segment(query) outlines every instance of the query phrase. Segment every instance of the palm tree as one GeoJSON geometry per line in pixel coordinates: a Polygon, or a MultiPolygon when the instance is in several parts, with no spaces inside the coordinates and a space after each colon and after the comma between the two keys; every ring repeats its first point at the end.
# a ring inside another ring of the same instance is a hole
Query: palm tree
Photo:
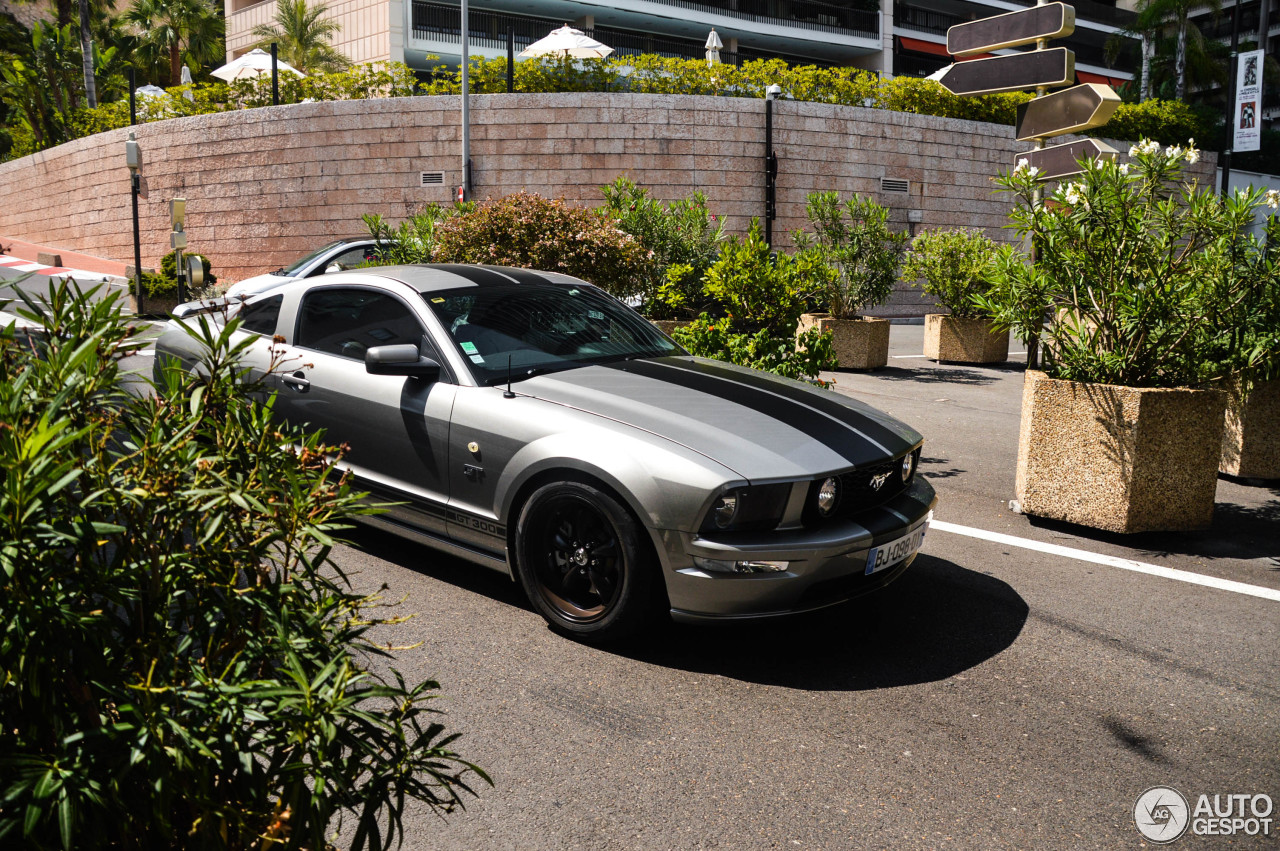
{"type": "Polygon", "coordinates": [[[331,19],[321,19],[328,9],[324,2],[309,7],[306,0],[279,0],[275,25],[259,25],[252,30],[252,34],[261,40],[254,47],[267,48],[272,42],[277,44],[280,58],[304,73],[341,71],[352,63],[329,43],[332,36],[341,31],[341,25],[331,19]]]}
{"type": "Polygon", "coordinates": [[[1174,94],[1176,100],[1185,101],[1187,86],[1187,67],[1189,51],[1205,53],[1203,36],[1197,28],[1191,27],[1189,17],[1192,11],[1208,6],[1216,14],[1221,12],[1221,0],[1139,0],[1134,29],[1143,34],[1144,40],[1143,82],[1144,100],[1150,97],[1150,87],[1147,81],[1150,73],[1149,53],[1154,53],[1154,43],[1156,38],[1171,25],[1176,29],[1173,57],[1175,87],[1174,94]]]}
{"type": "Polygon", "coordinates": [[[224,18],[203,0],[136,0],[123,17],[125,21],[140,29],[140,45],[168,53],[170,86],[180,85],[182,61],[184,52],[200,65],[221,50],[224,31],[224,18]]]}

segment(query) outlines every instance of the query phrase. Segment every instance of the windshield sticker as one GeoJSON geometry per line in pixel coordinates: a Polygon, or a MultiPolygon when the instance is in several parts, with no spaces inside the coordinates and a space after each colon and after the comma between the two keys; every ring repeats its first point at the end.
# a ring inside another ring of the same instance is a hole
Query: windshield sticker
{"type": "Polygon", "coordinates": [[[473,363],[480,364],[484,364],[484,359],[481,355],[477,354],[470,355],[470,359],[473,363]]]}
{"type": "Polygon", "coordinates": [[[431,298],[431,302],[436,304],[444,303],[445,299],[440,297],[435,298],[431,298]]]}
{"type": "Polygon", "coordinates": [[[460,344],[464,353],[471,355],[477,355],[477,349],[473,342],[467,341],[460,344]]]}

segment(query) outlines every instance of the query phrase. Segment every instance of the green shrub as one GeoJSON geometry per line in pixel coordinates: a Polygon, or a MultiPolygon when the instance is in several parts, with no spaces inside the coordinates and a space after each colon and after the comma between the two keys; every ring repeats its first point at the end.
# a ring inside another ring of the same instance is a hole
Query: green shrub
{"type": "Polygon", "coordinates": [[[1179,101],[1150,100],[1140,103],[1122,103],[1107,124],[1089,131],[1087,135],[1131,141],[1150,139],[1164,145],[1186,145],[1189,140],[1207,140],[1212,137],[1217,119],[1179,101]]]}
{"type": "Polygon", "coordinates": [[[474,210],[476,204],[472,202],[443,205],[433,203],[425,204],[394,228],[378,214],[365,214],[361,218],[376,243],[377,260],[369,265],[394,265],[432,262],[435,245],[436,228],[443,221],[474,210]]]}
{"type": "Polygon", "coordinates": [[[719,244],[724,238],[723,223],[708,209],[705,196],[700,192],[667,205],[650,197],[647,191],[625,177],[619,177],[610,186],[601,187],[606,199],[605,208],[621,229],[635,237],[646,254],[646,272],[643,276],[641,310],[651,318],[689,318],[701,309],[702,277],[716,258],[719,244]]]}
{"type": "MultiPolygon", "coordinates": [[[[162,257],[159,272],[143,272],[142,279],[147,296],[175,296],[177,290],[176,253],[172,251],[162,257]]],[[[212,265],[208,258],[201,255],[188,254],[184,256],[200,256],[204,270],[204,282],[198,287],[192,287],[188,281],[186,294],[189,299],[196,300],[210,296],[218,279],[211,273],[212,265]]],[[[136,293],[135,283],[130,280],[130,293],[136,293]]]]}
{"type": "Polygon", "coordinates": [[[758,221],[753,219],[746,238],[730,237],[703,278],[703,298],[712,302],[714,315],[704,313],[690,325],[676,330],[673,336],[693,354],[718,359],[795,378],[815,378],[821,370],[833,370],[837,365],[830,334],[811,329],[797,340],[796,332],[798,321],[812,295],[829,284],[831,269],[811,253],[773,255],[764,239],[758,221]]]}
{"type": "Polygon", "coordinates": [[[331,555],[335,534],[368,508],[359,504],[320,434],[284,426],[253,400],[261,388],[245,384],[229,330],[207,325],[191,332],[211,348],[200,376],[172,368],[151,397],[125,392],[119,360],[146,345],[112,296],[98,300],[62,283],[50,290],[48,316],[24,310],[49,332],[33,346],[18,345],[11,330],[0,334],[0,705],[0,845],[35,849],[326,848],[341,815],[351,816],[353,848],[390,848],[403,839],[404,806],[414,799],[441,813],[455,809],[482,771],[459,758],[430,703],[439,687],[433,681],[409,685],[397,671],[375,674],[370,665],[385,657],[395,620],[378,613],[378,599],[355,592],[331,555]]]}
{"type": "Polygon", "coordinates": [[[918,281],[924,293],[932,296],[954,316],[968,318],[982,318],[984,314],[974,301],[974,296],[985,294],[990,288],[990,270],[997,248],[996,244],[982,232],[975,229],[952,230],[936,229],[923,231],[913,239],[903,266],[904,280],[918,281]]]}
{"type": "Polygon", "coordinates": [[[838,365],[830,332],[821,332],[815,327],[798,336],[781,336],[762,329],[752,334],[733,331],[732,324],[723,319],[713,319],[704,314],[689,324],[675,329],[672,337],[693,354],[725,361],[795,379],[815,380],[820,371],[833,371],[838,365]]]}
{"type": "Polygon", "coordinates": [[[560,200],[549,200],[524,191],[479,204],[471,211],[434,225],[435,248],[432,255],[435,262],[496,264],[558,272],[587,280],[622,299],[640,295],[647,270],[645,252],[635,238],[619,229],[604,210],[573,207],[560,200]]]}
{"type": "Polygon", "coordinates": [[[998,287],[976,299],[983,309],[1027,342],[1044,338],[1045,370],[1055,378],[1138,387],[1193,386],[1272,361],[1280,344],[1280,298],[1274,251],[1248,234],[1255,212],[1265,201],[1260,190],[1220,198],[1213,189],[1182,182],[1185,165],[1196,162],[1199,152],[1145,141],[1130,150],[1131,163],[1087,159],[1077,180],[1060,184],[1046,202],[1039,199],[1040,181],[1026,162],[998,178],[997,185],[1017,198],[1011,218],[1018,231],[1038,248],[1035,263],[1007,248],[994,266],[998,287]],[[1042,332],[1039,325],[1045,315],[1055,318],[1042,332]]]}
{"type": "Polygon", "coordinates": [[[793,234],[793,241],[804,253],[820,259],[833,269],[826,286],[818,295],[832,316],[838,319],[854,318],[864,308],[883,304],[889,298],[898,279],[909,236],[906,232],[893,232],[888,225],[888,209],[871,199],[855,195],[842,205],[836,192],[819,192],[808,195],[805,213],[814,232],[798,231],[793,234]]]}

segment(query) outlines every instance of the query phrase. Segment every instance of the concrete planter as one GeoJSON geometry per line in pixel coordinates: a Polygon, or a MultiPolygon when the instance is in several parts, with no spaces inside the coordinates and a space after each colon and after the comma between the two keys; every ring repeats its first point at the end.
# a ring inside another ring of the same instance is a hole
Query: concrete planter
{"type": "Polygon", "coordinates": [[[923,351],[925,357],[938,361],[979,364],[1004,362],[1009,358],[1009,333],[992,331],[989,320],[983,319],[965,318],[942,314],[928,314],[926,318],[923,351]]]}
{"type": "Polygon", "coordinates": [[[1280,480],[1280,379],[1266,382],[1258,382],[1245,399],[1238,384],[1227,389],[1228,400],[1222,444],[1221,471],[1232,476],[1251,479],[1280,480]]]}
{"type": "Polygon", "coordinates": [[[1122,533],[1203,529],[1212,523],[1227,394],[1214,390],[1132,388],[1052,379],[1041,372],[1028,371],[1024,386],[1016,478],[1016,496],[1024,513],[1122,533]]]}
{"type": "MultiPolygon", "coordinates": [[[[179,303],[177,295],[162,294],[160,295],[147,295],[143,301],[143,308],[145,315],[158,316],[168,316],[179,303]]],[[[137,299],[135,294],[129,294],[129,307],[137,314],[137,299]]]]}
{"type": "Polygon", "coordinates": [[[689,320],[651,320],[649,322],[669,337],[676,328],[683,327],[691,324],[689,320]]]}
{"type": "Polygon", "coordinates": [[[830,331],[833,335],[833,346],[840,368],[866,370],[882,368],[887,365],[890,324],[888,320],[871,317],[863,317],[852,319],[836,319],[829,314],[819,313],[815,314],[802,314],[797,331],[800,335],[814,326],[825,332],[830,331]]]}

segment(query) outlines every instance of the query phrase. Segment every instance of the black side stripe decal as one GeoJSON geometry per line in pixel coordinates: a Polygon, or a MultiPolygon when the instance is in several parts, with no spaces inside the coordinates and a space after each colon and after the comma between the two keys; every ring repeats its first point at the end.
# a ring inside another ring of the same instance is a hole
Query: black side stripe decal
{"type": "Polygon", "coordinates": [[[674,384],[721,398],[767,415],[813,438],[855,466],[884,460],[884,456],[876,447],[859,439],[852,427],[835,421],[803,405],[739,382],[678,367],[664,359],[623,361],[608,366],[645,377],[674,384]]]}
{"type": "Polygon", "coordinates": [[[856,418],[856,425],[850,422],[849,426],[879,445],[894,456],[904,453],[913,447],[903,436],[878,422],[873,418],[827,397],[821,392],[812,392],[761,376],[743,374],[737,371],[715,365],[683,361],[662,361],[668,365],[678,368],[701,372],[748,384],[781,396],[846,422],[851,418],[856,418]]]}

